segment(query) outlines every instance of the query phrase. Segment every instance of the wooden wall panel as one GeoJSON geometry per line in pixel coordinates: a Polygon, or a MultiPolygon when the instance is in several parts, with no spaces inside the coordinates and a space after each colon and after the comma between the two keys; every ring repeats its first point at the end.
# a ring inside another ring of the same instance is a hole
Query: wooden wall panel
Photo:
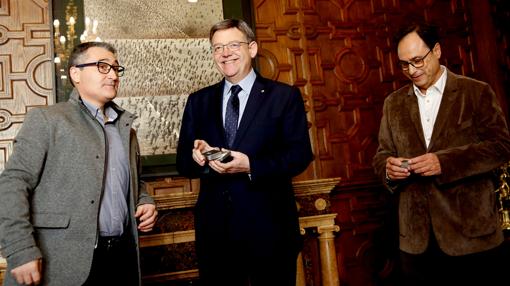
{"type": "Polygon", "coordinates": [[[12,152],[12,142],[20,127],[27,111],[30,107],[54,104],[53,83],[53,72],[51,42],[52,41],[47,0],[0,0],[0,173],[3,169],[7,159],[12,152]]]}

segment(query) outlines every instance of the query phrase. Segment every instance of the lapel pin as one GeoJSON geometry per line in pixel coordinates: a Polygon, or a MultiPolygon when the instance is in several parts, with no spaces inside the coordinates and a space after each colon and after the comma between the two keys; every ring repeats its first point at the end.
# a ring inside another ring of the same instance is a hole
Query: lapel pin
{"type": "Polygon", "coordinates": [[[262,91],[261,89],[261,93],[264,93],[265,92],[264,88],[262,91]]]}

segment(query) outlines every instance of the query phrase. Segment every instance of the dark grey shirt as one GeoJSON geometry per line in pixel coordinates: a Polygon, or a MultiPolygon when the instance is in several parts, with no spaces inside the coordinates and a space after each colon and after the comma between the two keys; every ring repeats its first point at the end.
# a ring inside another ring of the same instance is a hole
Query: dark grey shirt
{"type": "Polygon", "coordinates": [[[128,221],[128,212],[127,199],[129,188],[129,164],[127,154],[122,143],[119,131],[115,124],[119,115],[112,107],[106,107],[105,112],[108,120],[105,124],[103,114],[100,109],[94,106],[82,99],[83,102],[92,115],[104,128],[107,140],[107,151],[106,174],[104,189],[100,208],[99,219],[99,228],[101,236],[121,236],[128,221]]]}

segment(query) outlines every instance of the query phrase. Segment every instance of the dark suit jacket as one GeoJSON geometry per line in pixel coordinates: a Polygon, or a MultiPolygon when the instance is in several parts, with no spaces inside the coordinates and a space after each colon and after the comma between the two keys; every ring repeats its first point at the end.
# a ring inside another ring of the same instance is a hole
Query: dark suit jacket
{"type": "MultiPolygon", "coordinates": [[[[251,180],[248,174],[220,175],[207,166],[201,167],[191,159],[194,139],[203,139],[212,147],[227,147],[222,118],[222,94],[224,81],[205,88],[189,96],[183,117],[177,152],[177,167],[180,174],[190,177],[201,177],[200,193],[195,210],[195,224],[198,247],[218,240],[271,241],[280,245],[297,249],[300,240],[297,210],[291,183],[292,177],[304,171],[312,159],[312,155],[303,101],[298,88],[293,87],[257,76],[249,97],[232,149],[244,153],[249,157],[251,170],[251,180]]],[[[256,251],[266,250],[262,248],[256,251]]]]}
{"type": "Polygon", "coordinates": [[[424,252],[428,244],[430,230],[433,230],[441,250],[450,255],[462,255],[487,250],[498,245],[503,241],[495,201],[494,184],[491,171],[510,159],[510,139],[504,116],[494,93],[488,84],[447,71],[447,81],[429,147],[426,147],[421,124],[418,103],[411,84],[392,93],[385,101],[379,136],[379,148],[374,158],[373,164],[377,174],[384,179],[386,159],[390,156],[411,158],[427,153],[435,153],[440,160],[442,175],[427,177],[414,175],[398,184],[399,208],[400,247],[405,252],[416,254],[424,252]]]}

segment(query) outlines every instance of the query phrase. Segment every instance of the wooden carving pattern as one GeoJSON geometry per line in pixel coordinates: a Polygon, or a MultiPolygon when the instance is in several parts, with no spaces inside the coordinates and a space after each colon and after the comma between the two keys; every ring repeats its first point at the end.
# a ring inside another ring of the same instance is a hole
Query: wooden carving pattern
{"type": "Polygon", "coordinates": [[[341,232],[336,239],[337,258],[341,285],[361,285],[365,286],[376,285],[393,285],[391,280],[394,279],[395,259],[394,255],[398,252],[398,235],[395,212],[390,211],[395,209],[389,193],[380,191],[378,184],[365,184],[344,188],[333,193],[332,204],[332,211],[338,214],[335,222],[341,227],[341,232]]]}
{"type": "Polygon", "coordinates": [[[20,127],[28,110],[32,107],[49,105],[54,103],[53,86],[53,79],[51,41],[52,40],[49,21],[48,0],[0,0],[0,172],[3,168],[8,157],[12,152],[12,142],[20,127]]]}
{"type": "Polygon", "coordinates": [[[306,179],[342,177],[344,183],[354,180],[374,177],[371,162],[377,147],[377,137],[383,101],[388,94],[404,84],[406,80],[395,65],[397,57],[392,44],[392,38],[396,30],[411,19],[420,19],[438,24],[445,29],[444,62],[453,71],[472,76],[476,72],[471,61],[472,55],[469,17],[464,6],[464,1],[446,0],[429,1],[305,0],[254,0],[253,4],[257,37],[260,48],[259,68],[262,74],[274,79],[292,84],[300,88],[307,108],[315,160],[308,170],[297,179],[306,179]]]}
{"type": "MultiPolygon", "coordinates": [[[[494,1],[489,1],[490,3],[493,21],[495,22],[496,30],[496,34],[497,56],[496,54],[497,61],[502,72],[502,79],[504,83],[504,91],[507,97],[510,95],[510,28],[508,24],[510,20],[510,2],[502,0],[492,0],[494,1]]],[[[507,111],[508,116],[509,111],[507,111]]],[[[508,98],[507,103],[508,105],[508,98]]]]}

